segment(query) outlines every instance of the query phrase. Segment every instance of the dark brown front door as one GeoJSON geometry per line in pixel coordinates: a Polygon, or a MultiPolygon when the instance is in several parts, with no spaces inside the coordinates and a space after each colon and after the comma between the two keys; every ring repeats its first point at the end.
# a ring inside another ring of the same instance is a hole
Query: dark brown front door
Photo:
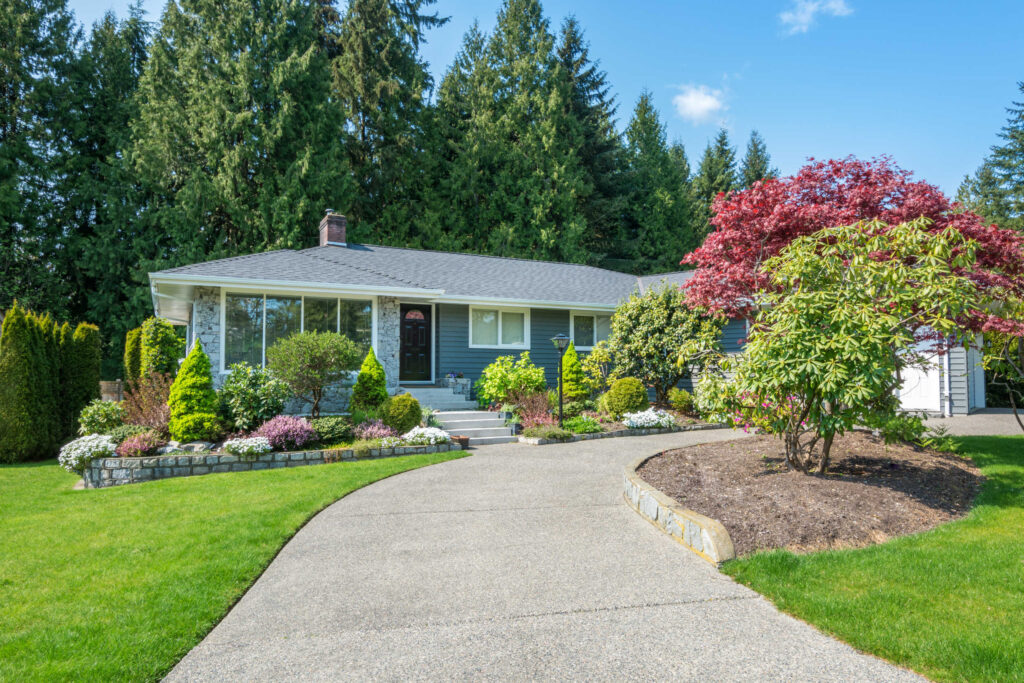
{"type": "Polygon", "coordinates": [[[400,381],[431,381],[431,307],[427,305],[401,304],[400,311],[402,317],[400,351],[400,381]]]}

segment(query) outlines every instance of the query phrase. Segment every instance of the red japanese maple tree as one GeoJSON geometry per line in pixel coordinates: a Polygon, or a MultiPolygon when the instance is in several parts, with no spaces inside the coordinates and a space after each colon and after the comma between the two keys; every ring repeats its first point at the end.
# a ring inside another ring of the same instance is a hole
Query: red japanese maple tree
{"type": "MultiPolygon", "coordinates": [[[[977,268],[969,275],[985,288],[1002,289],[1005,296],[1024,297],[1024,236],[1017,232],[984,223],[976,214],[958,211],[935,185],[913,179],[911,173],[896,166],[887,156],[866,161],[850,157],[841,160],[811,161],[794,176],[762,181],[743,191],[716,197],[714,204],[713,230],[701,247],[685,257],[681,263],[697,265],[697,271],[686,285],[689,302],[742,317],[751,314],[756,291],[770,287],[768,275],[760,271],[761,264],[796,238],[829,227],[851,224],[863,220],[878,220],[894,225],[924,216],[932,220],[935,231],[951,226],[979,244],[977,268]]],[[[964,324],[973,330],[998,329],[1024,334],[1024,326],[982,312],[964,324]]]]}

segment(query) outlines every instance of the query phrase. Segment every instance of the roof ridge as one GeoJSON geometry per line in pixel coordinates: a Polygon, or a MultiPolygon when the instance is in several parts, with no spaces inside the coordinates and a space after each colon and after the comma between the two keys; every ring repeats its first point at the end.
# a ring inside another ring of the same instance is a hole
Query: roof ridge
{"type": "Polygon", "coordinates": [[[158,271],[153,271],[161,273],[172,272],[185,268],[189,268],[200,265],[218,262],[222,262],[235,261],[258,257],[281,252],[285,252],[298,253],[295,249],[281,248],[268,251],[261,251],[214,259],[176,266],[158,271]]]}
{"type": "MultiPolygon", "coordinates": [[[[334,266],[340,265],[362,271],[399,282],[413,286],[420,289],[436,289],[438,288],[429,287],[421,283],[403,278],[390,273],[384,273],[362,265],[357,265],[349,263],[341,264],[333,262],[314,253],[311,253],[307,256],[329,263],[334,266]]],[[[320,247],[315,247],[294,252],[300,254],[312,251],[320,247]]]]}

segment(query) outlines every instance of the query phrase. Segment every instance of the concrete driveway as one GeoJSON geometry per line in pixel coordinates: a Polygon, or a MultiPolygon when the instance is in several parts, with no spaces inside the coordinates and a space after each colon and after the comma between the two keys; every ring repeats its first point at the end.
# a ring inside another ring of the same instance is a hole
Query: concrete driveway
{"type": "Polygon", "coordinates": [[[1017,422],[1010,409],[998,408],[984,409],[967,416],[956,416],[948,418],[941,418],[933,417],[926,420],[925,425],[932,428],[942,426],[947,428],[950,434],[967,436],[980,435],[1008,435],[1015,436],[1024,435],[1024,431],[1017,422]]]}
{"type": "Polygon", "coordinates": [[[643,437],[611,439],[541,447],[507,444],[478,448],[471,457],[405,473],[356,491],[318,515],[291,541],[225,619],[169,674],[169,680],[464,680],[587,679],[608,680],[917,680],[914,675],[857,651],[776,610],[768,601],[729,579],[645,522],[621,500],[622,467],[641,455],[699,442],[737,438],[737,433],[723,430],[643,437]]]}

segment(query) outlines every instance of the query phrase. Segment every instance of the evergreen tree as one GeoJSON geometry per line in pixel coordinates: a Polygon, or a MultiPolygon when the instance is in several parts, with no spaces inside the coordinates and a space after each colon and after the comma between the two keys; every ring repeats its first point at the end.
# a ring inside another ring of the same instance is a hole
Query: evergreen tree
{"type": "Polygon", "coordinates": [[[424,153],[430,126],[428,99],[433,83],[427,65],[417,52],[426,30],[444,24],[448,20],[423,11],[436,0],[352,0],[347,7],[337,40],[337,55],[332,64],[334,91],[343,112],[348,132],[346,150],[357,188],[348,214],[353,240],[404,246],[423,246],[422,241],[414,228],[425,211],[423,192],[428,185],[426,176],[432,167],[431,158],[424,153]]]}
{"type": "Polygon", "coordinates": [[[160,267],[276,248],[310,246],[312,229],[326,206],[347,211],[353,197],[341,137],[341,111],[331,99],[329,62],[322,31],[323,6],[312,1],[249,0],[171,0],[165,11],[139,85],[140,110],[133,136],[135,168],[146,184],[148,206],[141,226],[149,241],[138,249],[152,254],[160,267]]]}
{"type": "Polygon", "coordinates": [[[562,387],[564,399],[568,401],[575,401],[587,398],[589,392],[586,387],[582,365],[573,342],[570,342],[562,358],[562,387]]]}
{"type": "Polygon", "coordinates": [[[61,403],[66,412],[68,421],[66,436],[73,436],[80,411],[93,400],[100,398],[99,384],[102,353],[102,345],[99,330],[95,325],[80,323],[71,332],[71,326],[65,322],[65,326],[61,331],[61,403]]]}
{"type": "Polygon", "coordinates": [[[613,245],[621,238],[626,204],[626,194],[623,188],[623,175],[624,161],[621,139],[615,128],[614,119],[617,107],[604,71],[600,69],[599,62],[591,60],[588,45],[583,36],[583,31],[575,17],[568,17],[563,23],[556,52],[558,62],[569,83],[569,112],[579,126],[583,138],[577,151],[585,182],[593,191],[582,201],[581,212],[587,223],[586,247],[594,259],[609,255],[613,245]]]}
{"type": "Polygon", "coordinates": [[[639,98],[632,118],[625,132],[630,196],[627,210],[628,220],[625,245],[620,248],[629,256],[632,269],[638,273],[664,272],[677,269],[679,258],[700,244],[691,228],[690,195],[685,170],[688,164],[681,146],[674,152],[667,146],[665,128],[653,104],[650,93],[645,91],[639,98]]]}
{"type": "Polygon", "coordinates": [[[693,189],[696,205],[694,227],[702,239],[709,232],[713,201],[719,193],[727,193],[737,188],[737,181],[735,163],[735,151],[730,145],[727,131],[723,128],[718,133],[714,141],[707,146],[693,180],[693,189]]]}
{"type": "Polygon", "coordinates": [[[771,167],[771,159],[763,139],[757,131],[753,130],[747,145],[745,156],[740,167],[738,183],[738,189],[745,189],[751,186],[756,182],[768,178],[778,177],[778,170],[771,167]]]}
{"type": "MultiPolygon", "coordinates": [[[[967,208],[1001,227],[1024,230],[1024,101],[1015,101],[1007,110],[1009,116],[999,135],[1004,144],[992,146],[990,154],[972,177],[965,178],[958,191],[957,198],[967,208]]],[[[1024,94],[1024,82],[1018,82],[1018,89],[1024,94]]]]}
{"type": "Polygon", "coordinates": [[[201,344],[197,342],[189,353],[170,389],[168,404],[170,412],[169,431],[172,438],[180,442],[215,439],[221,431],[217,414],[218,406],[218,398],[213,386],[210,361],[201,344]]]}

